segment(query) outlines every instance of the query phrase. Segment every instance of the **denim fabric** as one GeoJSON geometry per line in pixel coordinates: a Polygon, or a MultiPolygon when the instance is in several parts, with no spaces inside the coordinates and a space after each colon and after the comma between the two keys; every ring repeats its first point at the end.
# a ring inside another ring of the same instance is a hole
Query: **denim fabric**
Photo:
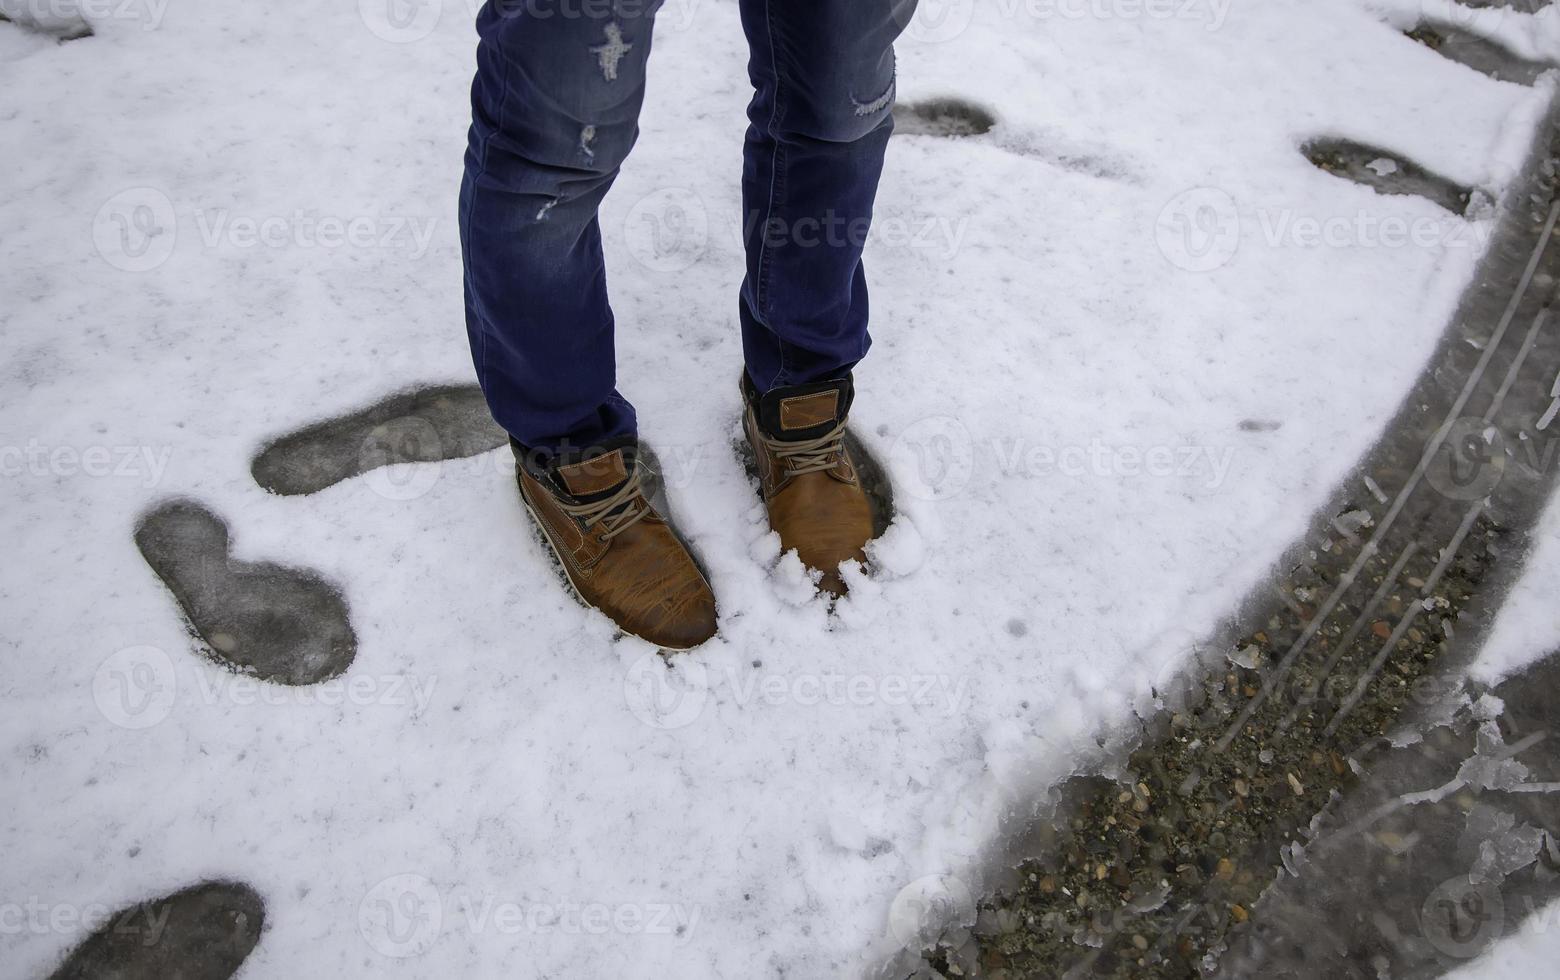
{"type": "MultiPolygon", "coordinates": [[[[636,139],[654,18],[661,0],[488,0],[477,18],[479,36],[472,119],[459,207],[468,334],[479,379],[496,420],[519,442],[534,449],[597,445],[635,435],[635,410],[616,389],[613,316],[607,296],[598,208],[636,139]]],[[[893,117],[894,67],[892,44],[913,11],[914,0],[740,0],[741,18],[750,48],[749,76],[754,89],[744,150],[743,186],[746,269],[738,310],[748,375],[761,390],[842,377],[868,352],[868,304],[861,254],[893,117]]]]}

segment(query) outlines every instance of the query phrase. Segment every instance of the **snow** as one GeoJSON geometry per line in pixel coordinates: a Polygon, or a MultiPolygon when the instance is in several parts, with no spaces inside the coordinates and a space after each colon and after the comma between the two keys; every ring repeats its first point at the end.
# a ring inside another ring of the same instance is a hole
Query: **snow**
{"type": "MultiPolygon", "coordinates": [[[[880,567],[832,617],[776,544],[737,456],[735,286],[741,271],[738,190],[746,56],[731,0],[673,1],[661,15],[641,140],[602,215],[620,327],[620,376],[667,471],[675,515],[708,566],[720,601],[721,637],[663,670],[654,652],[579,606],[551,571],[518,506],[504,453],[351,481],[305,498],[270,497],[249,479],[249,460],[269,439],[415,384],[468,380],[454,206],[466,120],[474,9],[456,0],[391,13],[380,3],[165,4],[99,4],[94,37],[58,44],[0,23],[0,106],[9,152],[0,202],[0,436],[6,500],[0,526],[15,558],[0,568],[4,650],[0,903],[116,908],[211,876],[246,880],[267,898],[266,929],[242,976],[841,976],[865,971],[919,932],[938,895],[963,912],[1003,819],[1086,758],[1274,561],[1371,442],[1432,350],[1488,233],[1417,198],[1383,196],[1315,170],[1295,149],[1310,136],[1342,136],[1390,149],[1452,179],[1498,193],[1513,175],[1550,91],[1493,82],[1406,40],[1378,14],[1345,0],[1275,0],[1262,4],[948,4],[915,22],[900,49],[899,98],[966,97],[998,117],[989,137],[897,137],[869,250],[877,346],[859,372],[855,429],[892,468],[900,520],[873,552],[880,567]],[[237,557],[310,567],[344,588],[361,648],[341,684],[292,691],[227,674],[194,653],[175,605],[130,541],[136,516],[171,495],[194,497],[229,521],[237,557]],[[657,220],[678,235],[672,252],[655,251],[644,229],[657,220]],[[150,671],[138,712],[117,698],[150,671]],[[1387,233],[1392,224],[1429,233],[1416,245],[1387,233]]],[[[83,937],[80,927],[0,929],[0,960],[23,976],[43,974],[83,937]]],[[[1497,26],[1536,45],[1549,36],[1514,16],[1497,26]]]]}
{"type": "Polygon", "coordinates": [[[1492,685],[1542,658],[1560,650],[1560,609],[1554,602],[1554,585],[1560,578],[1560,496],[1549,501],[1532,534],[1534,544],[1530,553],[1525,557],[1521,574],[1497,615],[1489,637],[1471,668],[1471,675],[1481,682],[1492,685]]]}
{"type": "Polygon", "coordinates": [[[1447,974],[1447,980],[1504,980],[1521,977],[1540,977],[1552,974],[1557,943],[1554,930],[1560,923],[1560,903],[1551,903],[1531,910],[1516,932],[1500,939],[1474,961],[1447,974]]]}

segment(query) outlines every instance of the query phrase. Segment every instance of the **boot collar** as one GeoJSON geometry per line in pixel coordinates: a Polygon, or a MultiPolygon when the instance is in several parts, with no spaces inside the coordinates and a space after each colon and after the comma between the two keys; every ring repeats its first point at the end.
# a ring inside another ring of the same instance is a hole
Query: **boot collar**
{"type": "Polygon", "coordinates": [[[743,387],[749,403],[753,406],[760,430],[771,439],[790,442],[820,438],[838,426],[848,415],[853,399],[853,378],[849,375],[840,379],[809,384],[779,387],[760,395],[744,372],[743,387]]]}

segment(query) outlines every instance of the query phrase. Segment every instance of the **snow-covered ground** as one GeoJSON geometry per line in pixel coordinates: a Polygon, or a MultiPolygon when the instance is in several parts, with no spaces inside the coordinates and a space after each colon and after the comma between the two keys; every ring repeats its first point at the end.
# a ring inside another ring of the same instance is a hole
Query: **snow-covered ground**
{"type": "MultiPolygon", "coordinates": [[[[467,3],[118,0],[87,5],[96,36],[55,46],[0,22],[0,128],[7,149],[0,206],[0,463],[4,466],[0,795],[0,961],[18,976],[42,975],[86,934],[80,919],[210,877],[243,879],[267,898],[266,931],[243,976],[843,976],[867,969],[905,939],[915,897],[954,879],[977,891],[979,859],[1005,813],[1070,770],[1267,568],[1372,440],[1431,351],[1489,231],[1412,197],[1384,197],[1316,170],[1296,150],[1310,136],[1341,136],[1388,148],[1462,183],[1499,194],[1513,174],[1550,92],[1493,82],[1399,35],[1414,5],[1327,0],[929,3],[899,48],[902,101],[957,95],[989,108],[999,124],[983,138],[898,137],[885,175],[870,262],[877,347],[858,373],[857,429],[894,470],[899,518],[876,555],[881,570],[833,615],[803,596],[736,457],[738,188],[746,52],[730,0],[669,0],[659,19],[643,137],[603,213],[618,318],[621,380],[667,469],[676,516],[709,567],[720,603],[721,637],[664,672],[653,651],[574,603],[521,516],[504,453],[356,479],[309,497],[268,496],[249,477],[249,459],[270,438],[414,384],[468,380],[454,214],[474,37],[467,3]],[[361,646],[344,682],[289,690],[230,675],[193,652],[177,607],[130,540],[137,515],[173,495],[194,497],[229,521],[238,557],[314,568],[343,587],[361,646]]],[[[1555,57],[1554,19],[1495,11],[1487,30],[1555,57]]]]}
{"type": "MultiPolygon", "coordinates": [[[[1524,562],[1521,579],[1515,583],[1509,596],[1501,608],[1489,637],[1472,666],[1471,674],[1481,682],[1492,685],[1543,657],[1560,650],[1560,608],[1555,601],[1555,585],[1560,582],[1560,497],[1550,502],[1533,533],[1534,547],[1524,562]]],[[[1560,376],[1555,385],[1560,389],[1560,376]]]]}

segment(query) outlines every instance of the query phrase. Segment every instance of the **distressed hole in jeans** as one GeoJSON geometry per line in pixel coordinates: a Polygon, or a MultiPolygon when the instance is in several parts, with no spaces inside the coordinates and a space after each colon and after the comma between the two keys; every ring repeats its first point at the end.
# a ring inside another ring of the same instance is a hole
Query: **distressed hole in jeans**
{"type": "Polygon", "coordinates": [[[591,164],[594,160],[594,150],[593,145],[597,132],[595,125],[585,125],[580,132],[579,148],[585,162],[591,164]]]}
{"type": "Polygon", "coordinates": [[[621,28],[617,23],[608,23],[604,29],[605,43],[591,47],[589,51],[598,58],[601,72],[606,81],[615,81],[618,77],[619,66],[622,59],[633,49],[634,45],[625,41],[621,28]]]}
{"type": "Polygon", "coordinates": [[[896,91],[896,80],[891,78],[887,88],[881,95],[867,102],[863,102],[851,97],[856,116],[861,117],[874,115],[883,111],[891,106],[894,100],[896,91]]]}

